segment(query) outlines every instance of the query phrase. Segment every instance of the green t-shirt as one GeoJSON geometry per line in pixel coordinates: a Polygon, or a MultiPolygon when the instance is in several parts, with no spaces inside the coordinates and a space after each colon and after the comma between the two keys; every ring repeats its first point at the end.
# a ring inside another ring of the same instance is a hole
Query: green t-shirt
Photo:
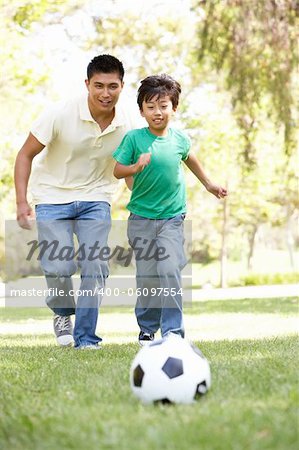
{"type": "Polygon", "coordinates": [[[120,145],[112,155],[120,164],[129,165],[136,163],[142,153],[151,153],[151,160],[148,166],[146,166],[142,172],[134,175],[134,182],[130,201],[127,206],[128,210],[135,214],[152,219],[160,219],[173,217],[181,213],[186,213],[186,192],[184,176],[181,161],[187,159],[190,146],[190,140],[181,130],[170,128],[167,136],[163,137],[154,136],[147,128],[133,130],[128,132],[123,139],[120,145]]]}

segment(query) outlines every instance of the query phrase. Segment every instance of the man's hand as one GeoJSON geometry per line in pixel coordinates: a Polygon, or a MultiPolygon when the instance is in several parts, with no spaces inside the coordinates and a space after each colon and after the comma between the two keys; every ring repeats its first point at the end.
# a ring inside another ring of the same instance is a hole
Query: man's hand
{"type": "Polygon", "coordinates": [[[21,228],[29,230],[32,229],[32,224],[31,220],[34,218],[34,214],[32,209],[28,203],[29,202],[24,202],[17,205],[17,219],[18,223],[21,228]]]}
{"type": "Polygon", "coordinates": [[[217,185],[210,183],[206,185],[206,188],[207,190],[218,198],[223,198],[227,196],[228,194],[227,189],[217,185]]]}
{"type": "Polygon", "coordinates": [[[143,171],[146,166],[150,163],[151,157],[151,153],[144,153],[142,154],[141,154],[136,164],[135,163],[135,168],[136,172],[134,173],[139,173],[143,171]]]}
{"type": "Polygon", "coordinates": [[[16,194],[17,216],[17,220],[20,227],[26,229],[30,230],[33,225],[32,219],[34,218],[33,212],[27,201],[27,190],[28,182],[31,171],[32,162],[33,158],[43,150],[45,146],[37,140],[38,139],[32,134],[30,132],[24,144],[18,154],[16,159],[14,175],[16,194]]]}

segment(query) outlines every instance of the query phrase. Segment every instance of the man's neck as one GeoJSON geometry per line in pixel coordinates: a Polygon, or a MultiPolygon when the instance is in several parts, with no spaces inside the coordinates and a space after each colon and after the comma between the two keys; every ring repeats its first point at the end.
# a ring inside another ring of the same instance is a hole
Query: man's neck
{"type": "Polygon", "coordinates": [[[92,118],[97,122],[100,127],[102,131],[108,127],[111,123],[115,116],[115,108],[111,111],[104,112],[106,111],[100,112],[97,111],[88,103],[89,108],[92,118]]]}

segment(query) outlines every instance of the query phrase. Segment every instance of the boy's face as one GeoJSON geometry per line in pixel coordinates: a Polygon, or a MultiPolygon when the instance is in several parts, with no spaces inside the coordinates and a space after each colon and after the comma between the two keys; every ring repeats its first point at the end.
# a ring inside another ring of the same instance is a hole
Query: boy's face
{"type": "Polygon", "coordinates": [[[88,90],[88,96],[89,106],[92,112],[97,114],[106,113],[112,112],[118,100],[123,87],[123,82],[121,81],[117,72],[111,73],[96,73],[88,80],[84,80],[88,90]]]}
{"type": "Polygon", "coordinates": [[[175,111],[169,96],[167,95],[162,97],[158,98],[158,96],[154,97],[149,101],[143,101],[142,105],[141,114],[146,120],[149,126],[149,130],[154,134],[158,136],[162,136],[167,135],[167,131],[168,125],[175,111]]]}

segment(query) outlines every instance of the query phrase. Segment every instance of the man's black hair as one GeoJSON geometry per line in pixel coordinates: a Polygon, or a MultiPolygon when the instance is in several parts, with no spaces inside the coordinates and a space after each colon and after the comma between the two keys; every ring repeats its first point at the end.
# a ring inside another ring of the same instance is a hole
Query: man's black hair
{"type": "Polygon", "coordinates": [[[89,81],[95,73],[118,73],[121,81],[123,81],[124,73],[124,68],[122,62],[115,57],[111,55],[107,54],[103,54],[95,57],[91,60],[87,67],[87,77],[89,81]]]}

